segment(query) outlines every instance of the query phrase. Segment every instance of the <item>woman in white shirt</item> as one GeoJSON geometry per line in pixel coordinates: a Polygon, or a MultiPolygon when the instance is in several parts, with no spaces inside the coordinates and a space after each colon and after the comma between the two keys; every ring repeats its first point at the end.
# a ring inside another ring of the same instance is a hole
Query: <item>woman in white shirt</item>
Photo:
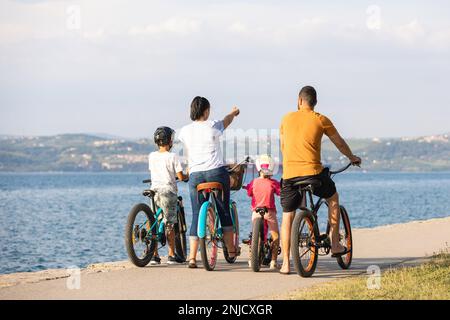
{"type": "Polygon", "coordinates": [[[190,195],[192,206],[192,223],[190,229],[190,245],[189,268],[196,268],[196,257],[198,249],[198,239],[197,230],[199,211],[202,204],[205,200],[202,194],[197,192],[197,185],[207,182],[218,182],[223,185],[224,201],[220,201],[222,197],[218,197],[218,212],[222,228],[224,232],[224,240],[231,258],[237,254],[235,251],[233,239],[233,229],[229,203],[230,201],[230,178],[224,162],[220,146],[220,138],[226,128],[231,124],[235,117],[239,115],[239,108],[233,107],[232,111],[222,120],[209,120],[210,110],[210,103],[206,98],[197,96],[192,102],[190,115],[192,123],[183,127],[180,132],[179,139],[184,145],[184,150],[188,157],[189,169],[189,183],[190,195]]]}

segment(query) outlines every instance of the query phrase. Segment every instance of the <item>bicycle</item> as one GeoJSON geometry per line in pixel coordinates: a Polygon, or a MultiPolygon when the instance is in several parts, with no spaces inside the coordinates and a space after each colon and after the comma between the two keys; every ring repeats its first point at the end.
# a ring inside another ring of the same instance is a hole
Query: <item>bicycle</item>
{"type": "MultiPolygon", "coordinates": [[[[142,194],[149,198],[150,204],[141,203],[134,206],[129,213],[125,229],[125,245],[129,259],[132,263],[138,267],[145,267],[151,260],[155,251],[156,246],[160,243],[162,249],[167,243],[164,219],[164,214],[162,209],[157,207],[154,198],[157,192],[151,189],[145,189],[142,194]]],[[[187,255],[186,231],[187,230],[182,196],[178,196],[177,203],[177,222],[174,227],[175,233],[175,253],[185,261],[187,255]]],[[[143,183],[151,184],[151,180],[143,180],[143,183]]]]}
{"type": "MultiPolygon", "coordinates": [[[[208,271],[212,271],[216,268],[218,248],[222,248],[225,260],[232,265],[235,262],[240,252],[239,241],[239,220],[236,203],[230,200],[230,209],[233,226],[233,238],[236,255],[234,257],[230,257],[226,246],[224,242],[223,233],[218,213],[217,204],[218,195],[222,190],[222,184],[217,182],[208,182],[197,185],[197,191],[202,192],[206,200],[202,205],[199,212],[198,233],[200,247],[201,257],[204,268],[208,271]]],[[[242,186],[243,174],[250,159],[247,157],[244,161],[228,169],[229,173],[239,172],[239,176],[235,179],[231,190],[239,190],[242,186]]]]}
{"type": "MultiPolygon", "coordinates": [[[[268,224],[264,217],[268,211],[267,207],[259,207],[254,210],[261,216],[254,220],[251,235],[250,233],[249,241],[245,241],[244,243],[250,246],[250,263],[251,267],[254,272],[258,272],[262,266],[269,266],[270,262],[272,258],[272,241],[271,235],[268,235],[268,224]]],[[[281,254],[281,250],[279,247],[278,250],[277,255],[281,254]]]]}
{"type": "MultiPolygon", "coordinates": [[[[315,187],[320,186],[320,181],[311,179],[297,182],[294,186],[299,186],[302,202],[300,206],[300,212],[295,215],[292,225],[291,240],[291,254],[293,258],[295,271],[302,277],[308,277],[312,276],[316,268],[319,255],[325,256],[331,252],[331,240],[329,236],[330,230],[330,220],[327,224],[326,233],[320,234],[318,223],[318,212],[320,208],[324,203],[328,206],[325,199],[321,198],[314,204],[312,195],[315,187]],[[310,208],[306,205],[309,199],[310,208]]],[[[348,269],[352,261],[352,251],[353,246],[350,220],[347,211],[344,206],[340,205],[340,228],[339,233],[340,243],[350,250],[344,255],[336,257],[338,265],[343,269],[348,269]]],[[[331,179],[337,174],[345,171],[353,164],[350,163],[337,171],[328,171],[331,179]]]]}

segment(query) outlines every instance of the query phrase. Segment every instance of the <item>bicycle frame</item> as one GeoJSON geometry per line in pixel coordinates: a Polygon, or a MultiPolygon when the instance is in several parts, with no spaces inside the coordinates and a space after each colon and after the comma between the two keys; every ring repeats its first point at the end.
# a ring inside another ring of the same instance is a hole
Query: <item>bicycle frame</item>
{"type": "MultiPolygon", "coordinates": [[[[214,229],[216,233],[215,235],[219,241],[223,239],[223,231],[221,227],[219,227],[220,220],[218,215],[217,200],[217,196],[216,191],[211,190],[211,191],[207,193],[207,198],[200,208],[199,217],[197,228],[197,233],[199,238],[204,238],[206,235],[206,220],[209,208],[213,206],[215,213],[215,222],[214,229]]],[[[229,171],[233,171],[235,168],[244,163],[248,163],[250,160],[249,156],[247,158],[229,170],[229,171]]],[[[233,226],[233,230],[236,234],[237,231],[233,213],[231,216],[233,226]]],[[[232,211],[232,206],[233,202],[231,200],[231,194],[230,197],[230,214],[232,211]]]]}
{"type": "MultiPolygon", "coordinates": [[[[215,192],[211,191],[208,195],[207,200],[203,203],[201,207],[199,216],[198,229],[197,231],[199,238],[203,238],[207,235],[205,234],[206,230],[205,225],[206,227],[206,220],[208,213],[209,208],[213,205],[215,217],[214,226],[215,235],[219,240],[223,238],[223,234],[222,229],[219,225],[220,221],[218,214],[217,201],[215,192]]],[[[234,220],[232,217],[233,221],[233,227],[234,225],[234,220]]]]}
{"type": "MultiPolygon", "coordinates": [[[[325,198],[319,198],[314,204],[313,193],[313,189],[311,185],[306,187],[299,191],[301,195],[301,204],[299,209],[302,211],[309,211],[312,213],[314,220],[314,225],[316,225],[320,234],[320,230],[318,224],[318,211],[324,203],[328,208],[328,204],[325,198]],[[310,207],[308,209],[308,201],[310,207]]],[[[330,171],[330,178],[332,179],[337,174],[343,172],[349,168],[353,164],[349,163],[349,164],[342,168],[336,171],[330,171]]],[[[317,247],[322,247],[320,239],[319,243],[314,244],[317,247]]]]}
{"type": "MultiPolygon", "coordinates": [[[[154,216],[155,218],[155,222],[150,226],[148,234],[147,233],[146,238],[150,238],[154,236],[154,235],[151,230],[157,230],[156,235],[158,241],[160,241],[165,232],[165,223],[163,219],[162,218],[164,214],[163,210],[160,208],[156,209],[156,205],[152,196],[150,203],[151,201],[151,207],[153,212],[155,212],[154,216]]],[[[146,221],[139,226],[139,230],[143,227],[148,223],[148,219],[146,219],[146,221]]],[[[181,208],[178,202],[177,204],[177,212],[180,212],[181,208]]]]}

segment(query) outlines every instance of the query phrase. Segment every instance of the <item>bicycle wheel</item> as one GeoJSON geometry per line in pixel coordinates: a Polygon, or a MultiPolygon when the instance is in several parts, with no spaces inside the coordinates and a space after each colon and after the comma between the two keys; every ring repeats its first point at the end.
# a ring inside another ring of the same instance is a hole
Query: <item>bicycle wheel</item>
{"type": "Polygon", "coordinates": [[[178,223],[175,227],[175,252],[179,257],[183,259],[183,261],[186,261],[187,255],[186,233],[179,230],[178,223]]]}
{"type": "MultiPolygon", "coordinates": [[[[233,230],[234,234],[233,235],[234,243],[234,247],[237,251],[239,244],[239,221],[237,207],[235,202],[233,201],[230,206],[231,213],[233,218],[233,230]]],[[[231,264],[235,263],[236,259],[237,259],[237,254],[233,257],[229,257],[227,248],[225,244],[223,242],[223,251],[224,257],[227,262],[231,264]]]]}
{"type": "Polygon", "coordinates": [[[184,213],[181,209],[178,213],[178,222],[175,226],[175,253],[185,261],[187,258],[187,251],[186,232],[186,228],[184,216],[184,213]]]}
{"type": "Polygon", "coordinates": [[[342,269],[348,269],[352,262],[352,245],[353,247],[352,239],[352,235],[350,221],[348,214],[346,210],[343,206],[340,206],[340,224],[339,231],[340,241],[341,245],[347,247],[350,251],[346,254],[337,258],[337,262],[342,269]]]}
{"type": "Polygon", "coordinates": [[[259,217],[260,218],[255,219],[253,224],[251,246],[251,267],[254,272],[258,272],[264,259],[264,223],[263,218],[259,217]]]}
{"type": "Polygon", "coordinates": [[[204,267],[207,271],[213,271],[215,268],[217,260],[217,254],[218,248],[217,243],[216,224],[218,217],[215,211],[211,206],[209,202],[205,202],[200,210],[199,223],[199,229],[202,228],[204,232],[199,232],[199,240],[201,256],[204,267]]]}
{"type": "Polygon", "coordinates": [[[318,251],[316,245],[316,239],[318,239],[319,235],[318,227],[314,222],[312,215],[309,211],[303,211],[295,215],[292,226],[291,239],[291,254],[293,259],[295,271],[302,277],[308,277],[312,276],[316,268],[318,256],[318,251]]]}
{"type": "Polygon", "coordinates": [[[155,221],[154,214],[148,205],[144,204],[138,204],[132,208],[128,216],[128,217],[125,229],[125,245],[129,259],[135,265],[139,267],[145,267],[150,261],[153,255],[157,242],[156,238],[151,235],[156,235],[156,230],[150,230],[155,221]]]}

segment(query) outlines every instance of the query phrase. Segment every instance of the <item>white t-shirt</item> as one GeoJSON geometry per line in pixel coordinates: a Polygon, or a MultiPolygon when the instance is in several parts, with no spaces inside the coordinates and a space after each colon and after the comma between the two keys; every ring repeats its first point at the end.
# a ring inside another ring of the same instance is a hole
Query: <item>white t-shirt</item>
{"type": "Polygon", "coordinates": [[[183,171],[179,158],[175,153],[167,152],[162,152],[156,151],[149,154],[149,169],[151,173],[152,185],[152,189],[167,189],[175,193],[177,193],[176,173],[183,171]]]}
{"type": "Polygon", "coordinates": [[[181,130],[178,138],[184,145],[185,151],[187,154],[190,173],[215,169],[224,166],[224,162],[220,145],[220,138],[225,130],[224,125],[222,120],[216,120],[212,121],[195,121],[188,125],[184,126],[181,130]]]}

